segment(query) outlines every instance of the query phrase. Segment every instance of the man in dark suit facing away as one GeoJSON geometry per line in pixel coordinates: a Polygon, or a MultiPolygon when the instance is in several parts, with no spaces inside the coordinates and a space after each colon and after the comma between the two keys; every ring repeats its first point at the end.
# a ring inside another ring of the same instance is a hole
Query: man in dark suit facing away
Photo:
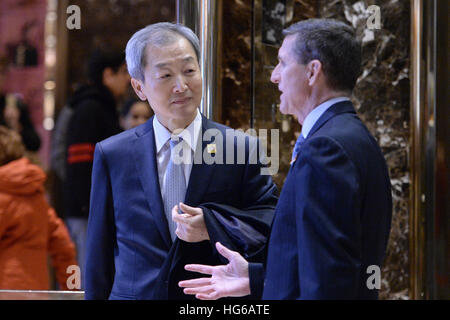
{"type": "Polygon", "coordinates": [[[199,63],[199,40],[191,30],[181,25],[169,23],[156,23],[136,32],[127,44],[126,59],[132,86],[140,99],[148,101],[156,115],[143,124],[98,143],[95,147],[87,241],[87,257],[85,279],[85,299],[185,299],[194,297],[185,295],[178,286],[178,281],[194,276],[183,268],[185,264],[200,261],[206,264],[224,263],[213,244],[217,241],[223,242],[252,261],[262,261],[264,247],[270,228],[277,199],[276,188],[269,175],[260,174],[263,167],[255,153],[258,148],[256,138],[235,132],[228,134],[231,129],[207,119],[198,111],[202,95],[202,81],[199,63]],[[222,162],[226,158],[234,161],[222,162]]]}
{"type": "Polygon", "coordinates": [[[230,262],[225,266],[188,265],[185,269],[212,275],[212,277],[184,281],[179,284],[186,294],[194,294],[201,299],[215,299],[225,296],[260,295],[264,299],[376,299],[378,295],[377,285],[372,282],[373,273],[381,268],[386,249],[390,229],[392,205],[390,181],[385,160],[375,140],[358,117],[349,98],[359,75],[361,62],[361,48],[352,28],[341,22],[327,19],[311,19],[294,24],[284,31],[285,37],[278,55],[279,63],[272,72],[271,81],[276,84],[281,92],[280,112],[295,115],[302,126],[302,130],[293,151],[291,166],[278,202],[268,243],[266,264],[249,263],[239,254],[218,243],[217,248],[230,262]]]}

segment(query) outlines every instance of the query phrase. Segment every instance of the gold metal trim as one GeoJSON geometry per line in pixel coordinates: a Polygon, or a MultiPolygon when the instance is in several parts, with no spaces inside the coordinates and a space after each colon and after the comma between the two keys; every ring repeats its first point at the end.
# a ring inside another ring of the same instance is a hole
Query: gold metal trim
{"type": "Polygon", "coordinates": [[[222,52],[221,48],[222,44],[221,38],[222,32],[222,0],[177,0],[176,4],[177,18],[177,22],[185,25],[193,30],[199,38],[200,42],[200,55],[199,59],[203,82],[202,85],[203,95],[200,110],[203,115],[209,119],[219,120],[221,112],[221,66],[222,52]]]}
{"type": "Polygon", "coordinates": [[[409,231],[410,283],[409,295],[411,299],[424,299],[424,264],[425,242],[424,225],[425,221],[424,212],[425,195],[423,187],[424,183],[422,173],[424,169],[423,165],[425,160],[422,148],[423,144],[423,136],[422,129],[424,125],[424,95],[423,90],[424,72],[424,62],[422,61],[423,29],[423,0],[411,0],[411,109],[411,187],[410,200],[411,208],[409,217],[410,233],[409,231]]]}
{"type": "Polygon", "coordinates": [[[201,49],[200,62],[202,70],[203,86],[203,96],[202,103],[200,107],[201,112],[209,119],[217,120],[217,111],[221,109],[220,104],[221,98],[219,93],[220,91],[220,64],[221,22],[221,14],[222,0],[200,0],[200,10],[199,14],[200,24],[199,28],[201,49]]]}

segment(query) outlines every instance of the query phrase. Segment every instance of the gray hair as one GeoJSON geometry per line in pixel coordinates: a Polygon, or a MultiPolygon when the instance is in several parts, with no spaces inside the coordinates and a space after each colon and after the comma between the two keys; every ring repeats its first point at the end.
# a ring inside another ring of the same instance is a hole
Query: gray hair
{"type": "Polygon", "coordinates": [[[293,24],[283,31],[283,36],[296,35],[294,48],[294,52],[297,56],[297,61],[302,64],[306,64],[315,59],[319,60],[322,63],[323,71],[327,79],[329,86],[335,89],[352,91],[355,85],[361,69],[362,52],[361,45],[356,37],[354,29],[348,25],[340,21],[332,19],[309,19],[293,24]]]}
{"type": "Polygon", "coordinates": [[[149,25],[135,33],[130,39],[127,44],[125,52],[128,71],[132,78],[144,81],[144,69],[147,64],[145,52],[148,44],[160,46],[168,45],[183,37],[190,42],[193,47],[197,57],[197,61],[199,61],[200,55],[200,48],[199,39],[193,31],[187,27],[180,24],[176,24],[167,22],[162,22],[149,25]]]}

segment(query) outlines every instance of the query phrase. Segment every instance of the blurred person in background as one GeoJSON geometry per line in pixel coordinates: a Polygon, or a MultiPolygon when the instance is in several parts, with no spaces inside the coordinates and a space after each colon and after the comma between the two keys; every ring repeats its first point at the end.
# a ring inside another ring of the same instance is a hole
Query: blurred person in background
{"type": "Polygon", "coordinates": [[[94,149],[96,143],[122,131],[119,124],[119,116],[117,110],[117,103],[126,94],[130,84],[130,79],[125,62],[124,50],[118,51],[95,49],[88,63],[88,69],[89,83],[75,92],[67,104],[73,108],[73,113],[70,117],[67,128],[66,155],[66,175],[64,183],[64,205],[66,222],[71,236],[77,248],[77,259],[82,270],[84,266],[85,244],[88,217],[91,183],[91,177],[94,149]]]}
{"type": "Polygon", "coordinates": [[[25,148],[18,133],[0,125],[0,289],[19,290],[49,290],[49,274],[47,258],[50,254],[58,283],[61,289],[67,290],[67,268],[72,265],[77,265],[75,247],[63,222],[47,202],[44,195],[44,183],[46,176],[42,170],[24,157],[25,148]]]}
{"type": "Polygon", "coordinates": [[[135,98],[129,98],[124,105],[121,111],[120,120],[121,127],[126,130],[136,127],[146,122],[153,114],[153,112],[150,107],[147,101],[142,101],[135,98]]]}
{"type": "Polygon", "coordinates": [[[7,94],[5,89],[6,77],[8,70],[8,61],[5,57],[0,57],[0,125],[6,126],[20,134],[27,152],[37,152],[39,149],[41,144],[41,140],[34,127],[27,106],[20,98],[13,94],[7,94]]]}

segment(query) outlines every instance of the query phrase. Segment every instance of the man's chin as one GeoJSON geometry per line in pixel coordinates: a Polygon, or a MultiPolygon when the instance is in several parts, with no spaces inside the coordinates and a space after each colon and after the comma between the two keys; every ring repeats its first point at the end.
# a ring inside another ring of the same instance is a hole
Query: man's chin
{"type": "Polygon", "coordinates": [[[289,113],[287,109],[287,106],[283,103],[281,103],[279,109],[281,114],[282,113],[284,115],[288,115],[289,113]]]}
{"type": "Polygon", "coordinates": [[[188,104],[186,105],[180,105],[176,106],[174,114],[174,116],[180,118],[184,118],[195,117],[197,111],[197,107],[193,107],[195,106],[192,104],[188,104]]]}
{"type": "Polygon", "coordinates": [[[189,122],[193,120],[196,117],[197,113],[197,108],[187,107],[180,107],[173,111],[170,118],[174,121],[180,123],[189,122]]]}

